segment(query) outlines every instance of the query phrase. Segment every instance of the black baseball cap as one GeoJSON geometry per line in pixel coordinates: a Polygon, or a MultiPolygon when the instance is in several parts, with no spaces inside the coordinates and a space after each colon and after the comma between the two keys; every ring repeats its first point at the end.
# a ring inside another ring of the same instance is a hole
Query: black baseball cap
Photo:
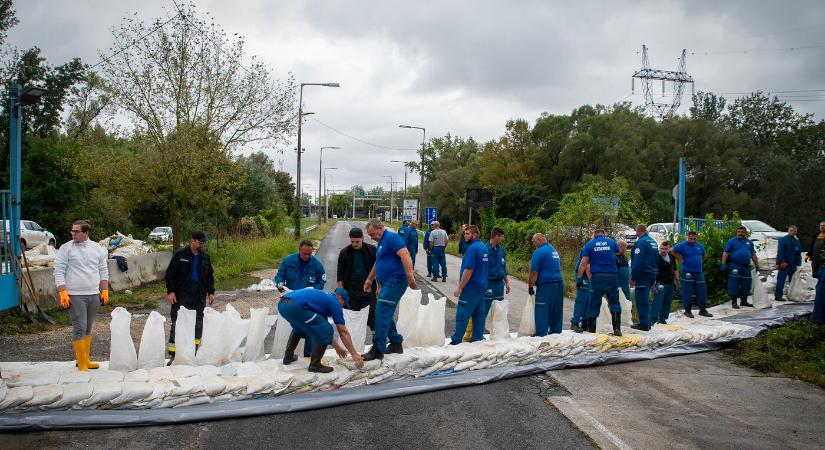
{"type": "Polygon", "coordinates": [[[349,237],[352,238],[363,238],[363,233],[362,229],[355,227],[356,228],[352,228],[349,232],[349,237]]]}
{"type": "Polygon", "coordinates": [[[206,242],[207,240],[206,234],[202,231],[195,231],[191,233],[191,238],[197,240],[201,242],[206,242]]]}

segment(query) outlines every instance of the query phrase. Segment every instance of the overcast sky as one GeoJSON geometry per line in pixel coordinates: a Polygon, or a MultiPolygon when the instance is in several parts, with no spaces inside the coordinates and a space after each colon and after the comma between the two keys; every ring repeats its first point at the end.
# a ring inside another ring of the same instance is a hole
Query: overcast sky
{"type": "MultiPolygon", "coordinates": [[[[623,101],[645,104],[639,83],[631,94],[631,75],[641,67],[641,45],[649,46],[651,67],[675,71],[682,47],[688,49],[687,70],[696,82],[696,90],[730,93],[776,90],[799,111],[814,113],[817,120],[825,119],[825,1],[715,1],[653,2],[591,1],[568,2],[532,1],[347,1],[195,0],[200,12],[208,12],[229,32],[245,35],[248,51],[270,64],[281,79],[292,73],[297,82],[339,82],[342,88],[306,87],[304,94],[305,111],[313,111],[303,129],[304,162],[303,181],[317,190],[319,146],[340,146],[341,150],[325,150],[324,165],[340,169],[328,172],[328,184],[340,188],[354,184],[380,185],[385,174],[403,181],[403,166],[388,161],[418,158],[414,150],[387,150],[421,148],[421,131],[397,128],[403,123],[427,128],[427,138],[449,134],[485,141],[501,136],[507,119],[523,118],[533,123],[541,113],[567,114],[579,105],[623,101]]],[[[9,32],[8,43],[23,48],[39,46],[50,63],[59,64],[77,55],[90,64],[98,61],[98,51],[112,45],[110,28],[135,11],[147,21],[174,7],[172,0],[15,0],[19,24],[9,32]]],[[[262,149],[294,176],[296,163],[293,143],[262,149]]],[[[691,100],[689,87],[680,111],[686,112],[691,100]]],[[[411,175],[408,182],[418,183],[417,176],[411,175]]]]}

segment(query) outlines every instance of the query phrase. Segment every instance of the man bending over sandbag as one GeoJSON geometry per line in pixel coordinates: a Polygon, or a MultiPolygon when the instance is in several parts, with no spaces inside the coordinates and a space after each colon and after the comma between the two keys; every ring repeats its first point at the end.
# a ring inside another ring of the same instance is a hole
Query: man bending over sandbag
{"type": "Polygon", "coordinates": [[[348,300],[349,295],[345,289],[337,288],[333,294],[314,289],[310,287],[282,294],[278,306],[278,310],[281,317],[289,322],[292,328],[282,362],[286,365],[298,360],[294,353],[301,338],[312,342],[311,360],[308,369],[311,372],[329,373],[334,369],[323,365],[321,361],[328,345],[333,345],[339,357],[346,358],[348,349],[359,368],[363,366],[363,359],[354,346],[349,332],[345,324],[342,307],[348,300]],[[333,330],[327,319],[332,318],[345,348],[335,341],[333,330]]]}

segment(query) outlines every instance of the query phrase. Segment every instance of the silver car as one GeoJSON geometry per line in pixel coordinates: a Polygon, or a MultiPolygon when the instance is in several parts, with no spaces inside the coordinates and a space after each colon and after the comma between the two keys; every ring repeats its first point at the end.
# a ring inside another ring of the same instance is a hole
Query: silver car
{"type": "Polygon", "coordinates": [[[148,235],[148,240],[155,242],[168,242],[172,240],[173,232],[171,227],[157,227],[148,235]]]}

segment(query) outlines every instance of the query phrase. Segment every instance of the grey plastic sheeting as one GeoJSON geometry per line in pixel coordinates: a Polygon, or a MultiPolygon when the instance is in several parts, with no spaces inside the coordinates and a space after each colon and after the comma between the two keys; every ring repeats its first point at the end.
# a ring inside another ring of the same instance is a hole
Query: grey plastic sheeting
{"type": "Polygon", "coordinates": [[[739,340],[752,337],[767,329],[776,327],[811,313],[813,303],[799,303],[744,313],[723,319],[729,322],[754,327],[746,332],[711,342],[681,345],[653,350],[581,355],[522,366],[504,367],[446,374],[322,392],[316,392],[177,408],[140,410],[79,410],[8,413],[0,415],[0,431],[83,429],[111,427],[163,425],[170,424],[255,416],[323,408],[366,401],[397,397],[464,386],[475,385],[559,369],[611,364],[683,355],[715,350],[739,340]]]}

